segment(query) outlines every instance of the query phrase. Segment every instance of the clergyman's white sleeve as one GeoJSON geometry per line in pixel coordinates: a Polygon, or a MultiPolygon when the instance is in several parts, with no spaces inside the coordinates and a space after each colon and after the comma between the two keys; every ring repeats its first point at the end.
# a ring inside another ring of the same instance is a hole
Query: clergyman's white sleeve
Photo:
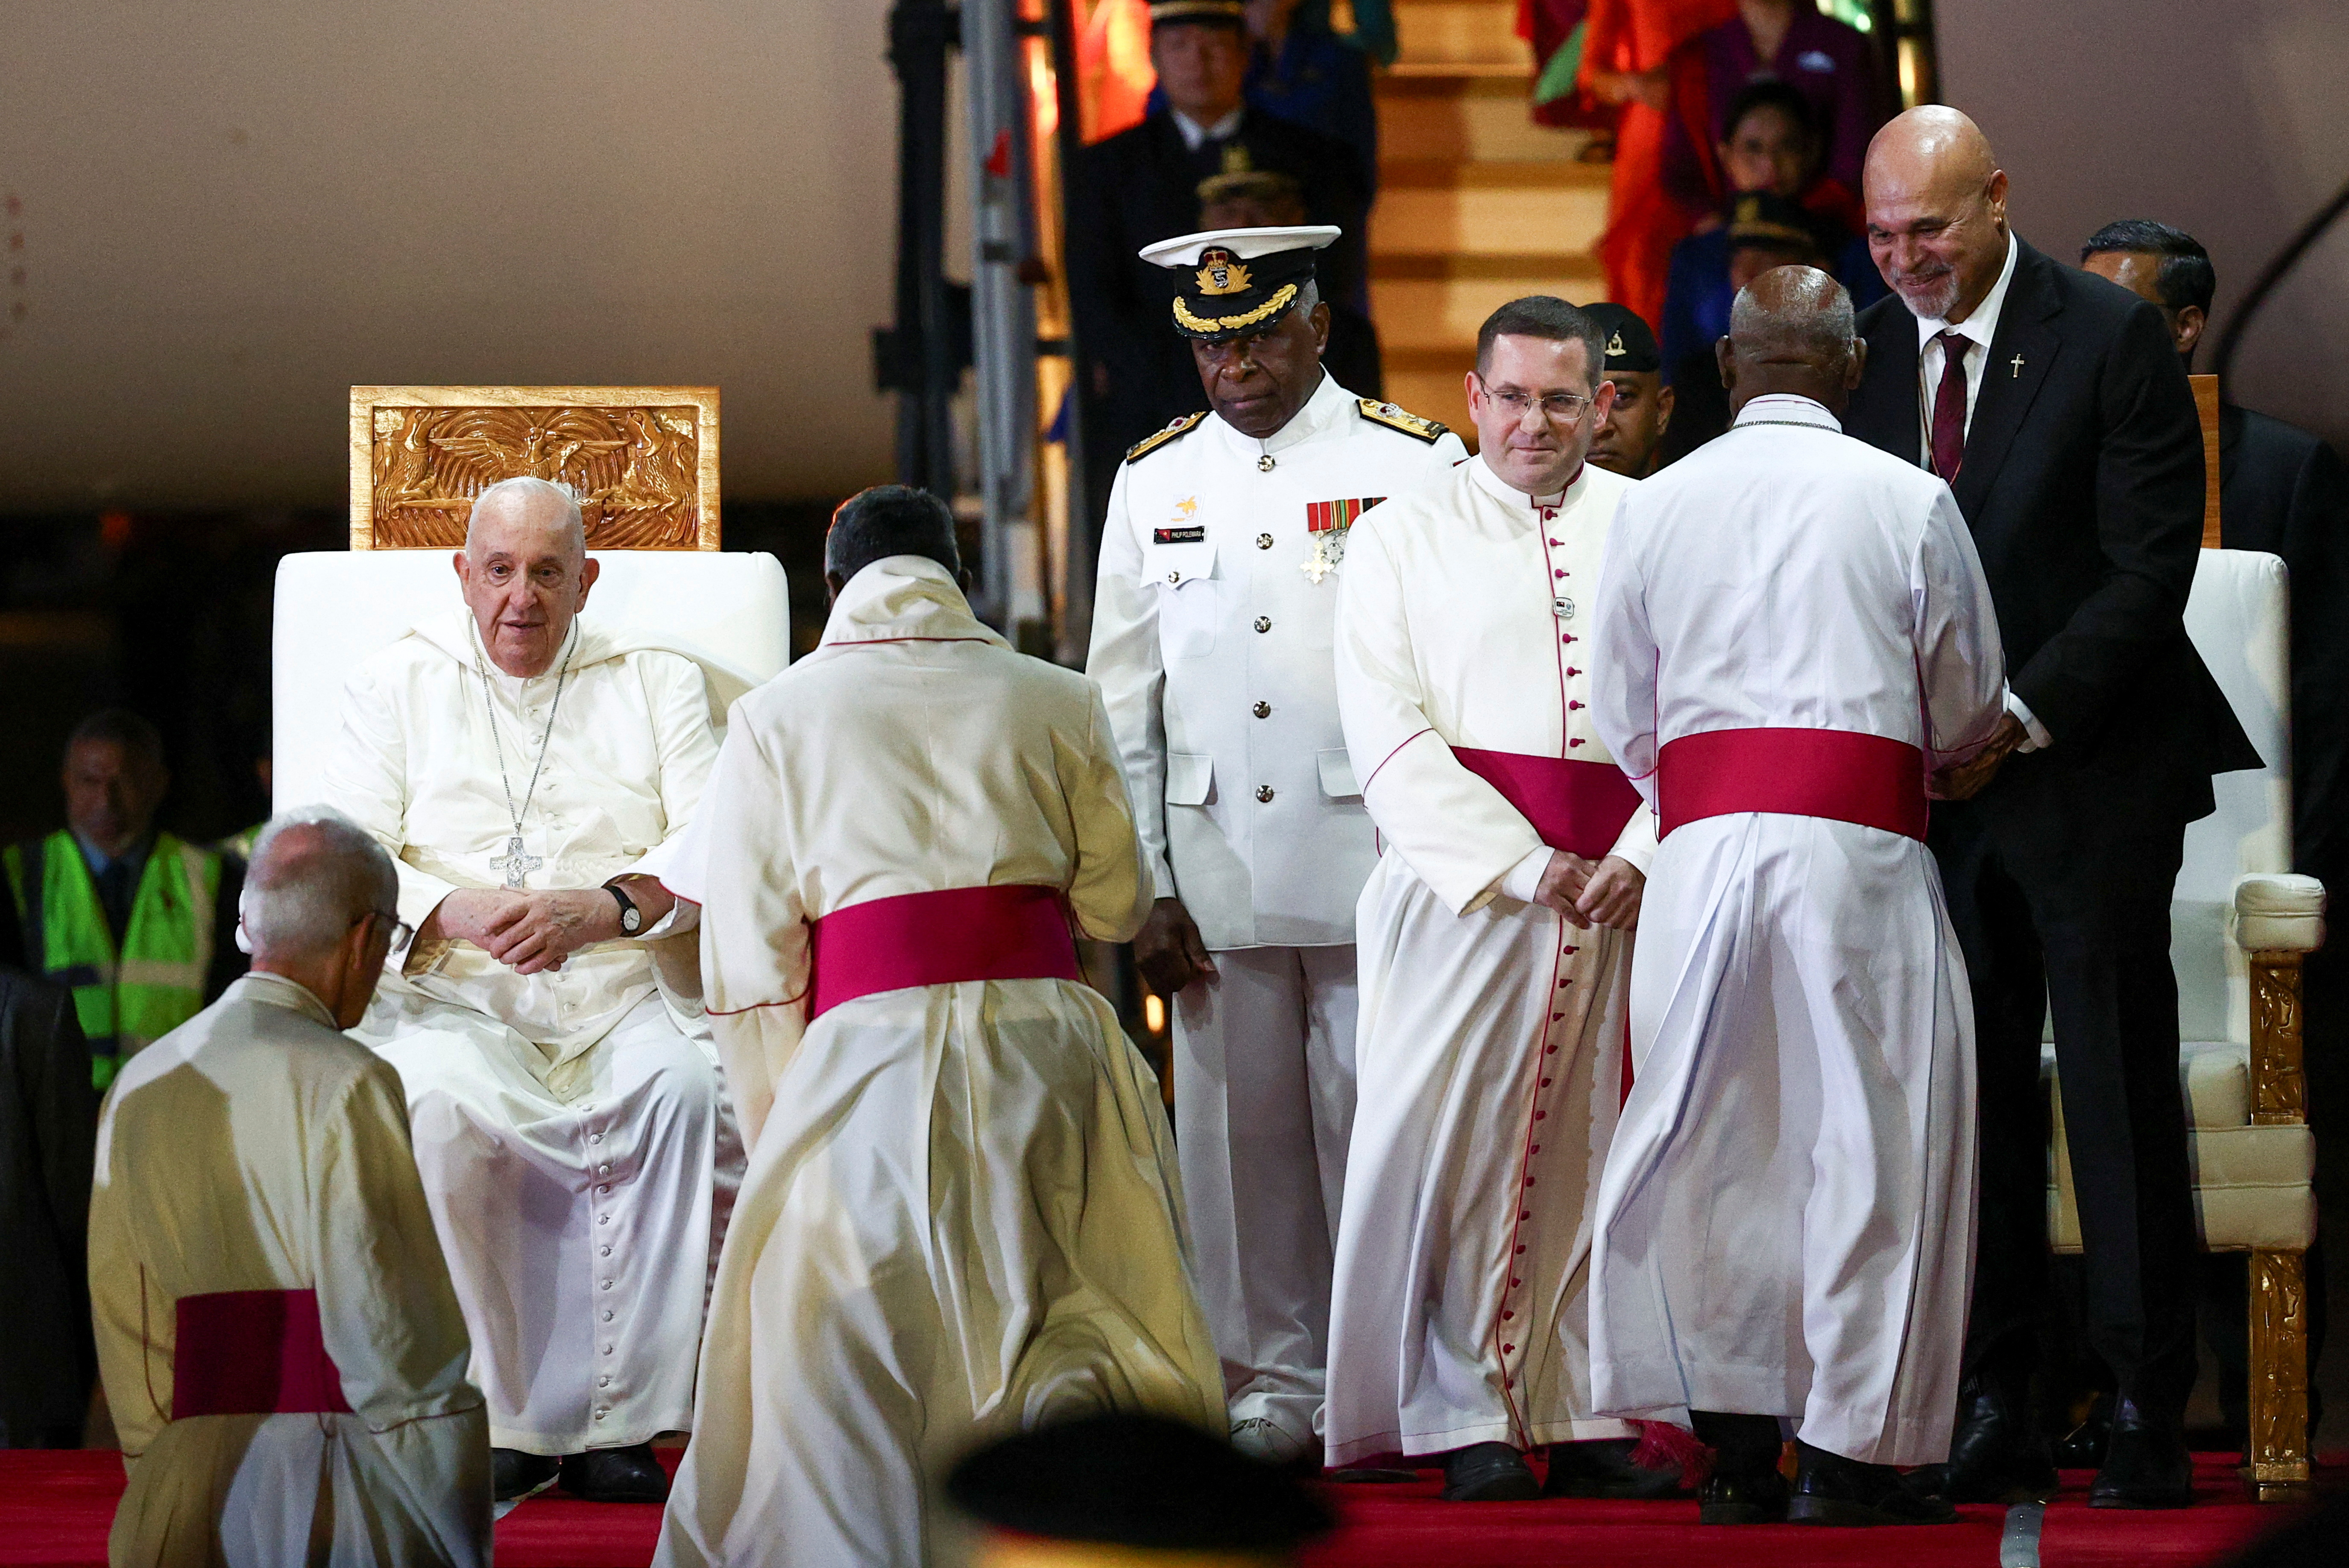
{"type": "Polygon", "coordinates": [[[1599,583],[1591,658],[1592,722],[1608,751],[1653,810],[1657,803],[1655,771],[1658,766],[1657,679],[1660,655],[1646,610],[1639,492],[1635,490],[1619,503],[1599,583]]]}
{"type": "Polygon", "coordinates": [[[1402,578],[1374,510],[1351,530],[1340,586],[1335,634],[1335,678],[1341,726],[1368,811],[1388,845],[1454,913],[1479,908],[1497,894],[1509,872],[1543,844],[1530,822],[1489,783],[1462,765],[1425,716],[1423,694],[1413,653],[1402,578]]]}
{"type": "Polygon", "coordinates": [[[2002,645],[1990,591],[1969,529],[1951,493],[1940,487],[1921,536],[1911,574],[1917,663],[1928,727],[1925,738],[1929,769],[1939,769],[1971,758],[1992,738],[2007,706],[2002,645]]]}

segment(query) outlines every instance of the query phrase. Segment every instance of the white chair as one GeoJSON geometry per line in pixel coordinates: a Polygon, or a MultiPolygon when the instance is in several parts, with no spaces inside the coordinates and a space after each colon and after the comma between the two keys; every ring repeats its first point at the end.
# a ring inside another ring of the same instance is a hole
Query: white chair
{"type": "MultiPolygon", "coordinates": [[[[342,690],[353,665],[398,638],[418,620],[453,614],[461,603],[450,550],[345,551],[289,554],[279,563],[273,634],[273,809],[281,810],[321,799],[326,763],[338,735],[342,690]]],[[[785,574],[773,556],[764,553],[692,551],[591,551],[603,568],[584,613],[607,625],[627,624],[667,632],[761,682],[781,672],[791,646],[785,574]]]]}
{"type": "MultiPolygon", "coordinates": [[[[2198,1224],[2206,1249],[2250,1253],[2250,1481],[2262,1501],[2306,1494],[2308,1480],[2305,1251],[2314,1239],[2313,1145],[2305,1119],[2301,1003],[2301,957],[2322,944],[2324,890],[2313,878],[2292,874],[2288,597],[2284,562],[2265,553],[2205,549],[2199,564],[2185,617],[2189,635],[2268,767],[2216,777],[2217,811],[2189,826],[2172,907],[2173,958],[2180,995],[2180,1072],[2186,1096],[2198,1224]]],[[[2052,1049],[2044,1057],[2054,1117],[2049,1193],[2051,1239],[2059,1253],[2083,1250],[2052,1049]]]]}

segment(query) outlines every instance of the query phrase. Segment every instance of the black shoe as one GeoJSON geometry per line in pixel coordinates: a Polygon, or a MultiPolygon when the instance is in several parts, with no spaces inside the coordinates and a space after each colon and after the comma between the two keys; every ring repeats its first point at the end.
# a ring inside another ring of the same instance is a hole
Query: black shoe
{"type": "Polygon", "coordinates": [[[2112,1428],[2113,1406],[2111,1395],[2100,1392],[2096,1394],[2081,1421],[2054,1443],[2054,1460],[2059,1469],[2101,1469],[2106,1457],[2112,1428]]]}
{"type": "Polygon", "coordinates": [[[1918,1496],[1937,1496],[1953,1503],[2043,1503],[2054,1495],[2059,1484],[2050,1450],[2031,1413],[2026,1392],[1979,1387],[1967,1401],[1951,1443],[1951,1460],[1946,1466],[1928,1466],[1907,1478],[1907,1489],[1918,1496]]]}
{"type": "Polygon", "coordinates": [[[1632,1501],[1653,1501],[1682,1495],[1679,1467],[1653,1470],[1632,1461],[1638,1444],[1634,1439],[1603,1439],[1558,1443],[1550,1446],[1548,1473],[1542,1489],[1542,1496],[1632,1501]]]}
{"type": "Polygon", "coordinates": [[[1735,1472],[1717,1470],[1699,1491],[1699,1523],[1709,1525],[1743,1525],[1783,1522],[1787,1517],[1787,1489],[1783,1477],[1775,1470],[1735,1472]]]}
{"type": "Polygon", "coordinates": [[[503,1448],[492,1448],[493,1498],[498,1503],[521,1500],[546,1487],[555,1480],[563,1461],[553,1456],[543,1456],[503,1448]]]}
{"type": "Polygon", "coordinates": [[[2178,1426],[2149,1417],[2133,1400],[2123,1398],[2116,1406],[2106,1462],[2092,1484],[2089,1500],[2092,1507],[2146,1510],[2185,1508],[2192,1503],[2192,1462],[2178,1426]]]}
{"type": "Polygon", "coordinates": [[[649,1442],[627,1447],[595,1450],[565,1458],[561,1461],[563,1488],[573,1495],[587,1501],[660,1504],[666,1501],[669,1491],[668,1475],[655,1457],[649,1442]]]}
{"type": "Polygon", "coordinates": [[[1954,1523],[1958,1517],[1955,1508],[1943,1498],[1921,1495],[1904,1487],[1899,1472],[1888,1466],[1863,1463],[1796,1441],[1798,1474],[1785,1513],[1788,1522],[1844,1527],[1954,1523]]]}
{"type": "Polygon", "coordinates": [[[1444,1484],[1439,1496],[1446,1501],[1519,1501],[1534,1500],[1540,1495],[1539,1484],[1521,1452],[1506,1442],[1482,1442],[1454,1450],[1444,1455],[1444,1484]]]}

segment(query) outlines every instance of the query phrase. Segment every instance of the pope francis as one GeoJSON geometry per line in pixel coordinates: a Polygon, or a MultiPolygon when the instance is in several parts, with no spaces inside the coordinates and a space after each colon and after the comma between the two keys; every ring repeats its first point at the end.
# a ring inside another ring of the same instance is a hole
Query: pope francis
{"type": "Polygon", "coordinates": [[[399,1069],[409,1102],[417,1156],[474,1346],[473,1374],[488,1398],[501,1501],[554,1481],[588,1499],[658,1501],[667,1489],[648,1439],[688,1426],[712,1242],[740,1156],[700,1007],[690,953],[693,906],[674,901],[657,880],[667,845],[691,816],[718,751],[712,719],[745,684],[684,647],[589,623],[579,614],[596,578],[574,499],[545,480],[515,478],[481,491],[455,564],[467,612],[427,621],[361,665],[349,682],[327,791],[398,860],[400,917],[417,928],[357,1033],[399,1069]]]}

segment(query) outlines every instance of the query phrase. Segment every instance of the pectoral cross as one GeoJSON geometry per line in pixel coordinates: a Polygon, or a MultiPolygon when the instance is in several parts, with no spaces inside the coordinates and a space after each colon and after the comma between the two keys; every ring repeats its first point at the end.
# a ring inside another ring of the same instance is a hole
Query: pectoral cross
{"type": "Polygon", "coordinates": [[[2019,378],[2020,370],[2023,367],[2025,362],[2023,356],[2017,354],[2011,362],[2011,379],[2019,378]]]}
{"type": "Polygon", "coordinates": [[[518,834],[509,838],[506,855],[492,858],[492,867],[503,872],[503,886],[508,889],[523,889],[527,873],[541,868],[543,863],[543,857],[524,854],[523,838],[518,834]]]}

